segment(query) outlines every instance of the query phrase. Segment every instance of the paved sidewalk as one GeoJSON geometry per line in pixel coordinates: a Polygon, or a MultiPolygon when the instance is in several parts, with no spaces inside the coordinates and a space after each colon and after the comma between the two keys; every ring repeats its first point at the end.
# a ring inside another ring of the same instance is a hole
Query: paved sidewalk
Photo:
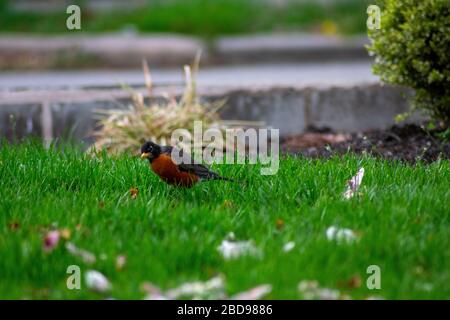
{"type": "MultiPolygon", "coordinates": [[[[199,73],[198,82],[199,87],[216,86],[226,87],[279,86],[289,86],[302,87],[312,86],[316,87],[325,86],[349,86],[367,83],[378,83],[378,78],[371,74],[370,62],[352,62],[334,63],[324,63],[287,64],[239,65],[201,68],[199,73]]],[[[124,70],[103,71],[99,70],[81,71],[20,72],[6,72],[0,73],[0,90],[19,88],[66,88],[99,87],[113,87],[123,83],[129,85],[142,86],[144,82],[142,70],[124,70]]],[[[183,84],[184,78],[181,67],[176,69],[151,69],[152,79],[156,85],[178,85],[183,84]]]]}

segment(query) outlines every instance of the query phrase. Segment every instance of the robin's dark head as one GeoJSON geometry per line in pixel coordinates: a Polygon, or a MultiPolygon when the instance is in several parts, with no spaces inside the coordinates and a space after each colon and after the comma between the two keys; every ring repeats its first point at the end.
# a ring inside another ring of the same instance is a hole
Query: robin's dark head
{"type": "Polygon", "coordinates": [[[147,159],[151,162],[158,157],[161,153],[161,147],[153,142],[152,141],[148,141],[144,143],[141,148],[141,158],[144,159],[146,158],[147,159]]]}

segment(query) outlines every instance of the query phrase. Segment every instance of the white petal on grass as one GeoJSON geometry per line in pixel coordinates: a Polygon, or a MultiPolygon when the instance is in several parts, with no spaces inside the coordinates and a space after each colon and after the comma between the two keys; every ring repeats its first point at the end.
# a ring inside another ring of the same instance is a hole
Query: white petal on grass
{"type": "Polygon", "coordinates": [[[173,289],[168,290],[165,294],[169,299],[176,299],[180,297],[191,297],[194,299],[223,299],[226,297],[225,292],[225,285],[224,280],[222,276],[217,276],[205,282],[197,282],[185,283],[178,287],[173,289]]]}
{"type": "Polygon", "coordinates": [[[234,233],[230,232],[217,249],[222,255],[226,259],[235,259],[241,256],[249,255],[252,256],[261,256],[261,251],[254,244],[252,240],[242,241],[236,241],[234,233]]]}
{"type": "Polygon", "coordinates": [[[80,249],[70,242],[67,242],[66,244],[66,248],[68,251],[70,253],[75,256],[80,257],[84,262],[88,264],[92,264],[95,263],[96,259],[95,255],[92,253],[82,249],[80,249]]]}
{"type": "Polygon", "coordinates": [[[144,299],[149,300],[162,300],[186,298],[197,299],[221,299],[244,300],[256,300],[261,299],[272,291],[272,286],[268,284],[263,284],[243,292],[236,294],[229,299],[225,291],[225,281],[223,276],[219,275],[205,282],[197,281],[199,282],[191,282],[185,283],[173,289],[168,290],[164,292],[158,287],[151,283],[143,283],[141,287],[147,294],[144,299]]]}
{"type": "Polygon", "coordinates": [[[236,236],[235,236],[234,232],[229,232],[227,236],[226,235],[226,240],[230,241],[234,241],[236,240],[236,236]]]}
{"type": "Polygon", "coordinates": [[[361,185],[364,174],[364,168],[360,168],[355,176],[348,180],[347,185],[347,189],[344,193],[343,196],[345,199],[349,199],[353,197],[357,192],[359,188],[361,185]]]}
{"type": "Polygon", "coordinates": [[[292,248],[293,250],[295,246],[295,242],[291,241],[292,242],[287,242],[283,247],[283,251],[286,252],[288,252],[292,250],[292,248]]]}
{"type": "Polygon", "coordinates": [[[147,294],[144,299],[145,300],[168,300],[169,298],[162,292],[160,288],[151,283],[150,283],[147,282],[142,285],[142,288],[147,294]]]}
{"type": "Polygon", "coordinates": [[[340,228],[336,226],[330,226],[326,231],[326,236],[329,241],[336,241],[340,243],[344,242],[349,243],[353,242],[357,239],[356,234],[352,230],[344,228],[340,228]]]}
{"type": "Polygon", "coordinates": [[[268,284],[263,284],[249,290],[236,294],[229,299],[236,300],[259,300],[261,299],[272,291],[272,286],[268,284]]]}
{"type": "Polygon", "coordinates": [[[169,298],[161,294],[156,293],[152,293],[147,295],[144,297],[144,300],[169,300],[169,298]]]}
{"type": "Polygon", "coordinates": [[[85,275],[85,281],[86,285],[89,289],[100,293],[104,293],[110,291],[111,289],[111,285],[107,278],[101,273],[99,271],[93,270],[88,270],[85,275]]]}
{"type": "Polygon", "coordinates": [[[243,256],[247,255],[252,256],[260,256],[260,251],[254,244],[252,240],[244,241],[235,241],[223,240],[221,244],[218,248],[219,251],[225,259],[234,259],[243,256]]]}
{"type": "Polygon", "coordinates": [[[304,280],[299,283],[298,289],[302,297],[306,300],[338,300],[341,295],[339,291],[334,289],[324,288],[320,287],[318,282],[313,280],[304,280]]]}

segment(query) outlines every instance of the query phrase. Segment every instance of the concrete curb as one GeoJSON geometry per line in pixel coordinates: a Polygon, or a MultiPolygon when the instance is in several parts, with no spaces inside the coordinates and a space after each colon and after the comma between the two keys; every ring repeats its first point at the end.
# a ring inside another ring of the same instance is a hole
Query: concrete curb
{"type": "Polygon", "coordinates": [[[170,34],[161,34],[143,35],[120,33],[110,33],[99,35],[34,36],[17,34],[0,35],[0,69],[4,70],[17,69],[44,69],[67,68],[136,68],[140,67],[142,59],[146,58],[151,64],[160,67],[178,67],[191,62],[197,51],[202,50],[202,64],[210,65],[242,63],[258,63],[272,61],[296,62],[303,61],[317,61],[369,59],[364,45],[368,43],[367,37],[344,38],[295,34],[285,35],[281,34],[232,37],[224,37],[208,43],[196,38],[170,34]]]}
{"type": "MultiPolygon", "coordinates": [[[[405,95],[410,95],[409,91],[399,87],[385,86],[376,83],[354,86],[293,87],[199,88],[199,94],[206,100],[226,99],[226,105],[221,109],[222,118],[226,120],[247,120],[264,122],[267,127],[279,129],[282,137],[302,133],[312,127],[319,128],[327,128],[339,132],[354,132],[363,130],[388,128],[394,123],[394,116],[409,109],[405,95]]],[[[119,89],[109,89],[105,90],[95,89],[56,90],[30,91],[0,93],[0,133],[9,138],[14,136],[18,138],[30,135],[34,135],[50,139],[58,137],[68,137],[91,142],[90,134],[96,125],[95,109],[125,108],[130,102],[129,94],[119,89]]],[[[161,87],[154,90],[154,99],[160,99],[167,88],[161,87]]],[[[175,92],[171,87],[172,93],[180,94],[182,89],[180,86],[175,92]]],[[[423,119],[417,116],[409,120],[413,122],[423,119]]],[[[146,91],[142,88],[137,90],[145,95],[146,91]]]]}
{"type": "Polygon", "coordinates": [[[191,62],[197,51],[204,49],[203,43],[199,40],[192,38],[174,35],[154,35],[150,37],[145,36],[105,34],[106,35],[78,36],[38,36],[4,35],[0,37],[0,69],[43,69],[89,67],[100,68],[113,67],[120,68],[141,66],[141,62],[144,57],[155,64],[163,66],[175,65],[179,66],[191,62]]]}
{"type": "Polygon", "coordinates": [[[281,35],[261,35],[234,37],[227,37],[219,38],[214,44],[210,58],[214,63],[257,63],[273,61],[297,62],[329,61],[353,61],[356,59],[368,59],[368,54],[365,45],[369,43],[367,37],[363,36],[348,38],[344,38],[315,35],[287,34],[281,35]]]}

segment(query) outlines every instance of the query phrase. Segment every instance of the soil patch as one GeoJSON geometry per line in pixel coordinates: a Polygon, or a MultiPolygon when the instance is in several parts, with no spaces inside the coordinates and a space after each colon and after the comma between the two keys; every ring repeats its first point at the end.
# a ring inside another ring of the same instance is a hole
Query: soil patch
{"type": "Polygon", "coordinates": [[[403,126],[394,126],[387,130],[376,130],[346,135],[320,131],[311,132],[286,138],[281,143],[283,152],[298,154],[308,157],[315,158],[322,157],[326,158],[336,154],[344,154],[350,152],[358,154],[370,154],[378,157],[395,160],[401,160],[410,163],[415,163],[419,161],[430,163],[439,159],[450,159],[450,140],[444,140],[437,135],[443,131],[442,129],[426,130],[424,126],[411,124],[403,126]]]}

